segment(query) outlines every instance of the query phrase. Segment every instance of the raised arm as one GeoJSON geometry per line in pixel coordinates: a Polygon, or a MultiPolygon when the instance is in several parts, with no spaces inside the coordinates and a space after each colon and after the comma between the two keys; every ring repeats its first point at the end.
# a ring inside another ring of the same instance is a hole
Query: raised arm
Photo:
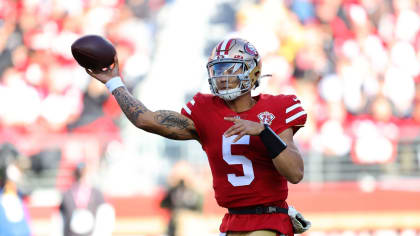
{"type": "MultiPolygon", "coordinates": [[[[137,127],[148,132],[154,133],[171,139],[180,140],[185,140],[194,139],[199,141],[198,136],[193,121],[190,119],[177,112],[165,110],[154,111],[150,111],[142,102],[137,99],[129,92],[125,86],[117,86],[112,92],[120,107],[128,119],[137,127]]],[[[115,57],[115,63],[110,68],[99,71],[95,71],[87,69],[86,71],[89,75],[103,83],[109,85],[108,81],[119,76],[119,68],[117,55],[115,57]]]]}

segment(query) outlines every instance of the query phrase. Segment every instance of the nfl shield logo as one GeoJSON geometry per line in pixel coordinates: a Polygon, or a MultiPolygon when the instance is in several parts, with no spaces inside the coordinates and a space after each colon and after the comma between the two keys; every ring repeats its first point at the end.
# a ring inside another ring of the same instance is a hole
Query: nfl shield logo
{"type": "Polygon", "coordinates": [[[271,125],[271,124],[275,117],[272,113],[266,111],[261,113],[260,114],[259,112],[258,117],[262,123],[263,122],[265,124],[271,125]]]}

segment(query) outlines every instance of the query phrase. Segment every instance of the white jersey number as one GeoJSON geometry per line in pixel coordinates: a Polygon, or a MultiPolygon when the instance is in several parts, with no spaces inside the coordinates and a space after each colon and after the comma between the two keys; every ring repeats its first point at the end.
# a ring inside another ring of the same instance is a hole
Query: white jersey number
{"type": "Polygon", "coordinates": [[[235,139],[236,135],[226,138],[223,136],[222,150],[223,152],[223,159],[230,165],[242,164],[244,176],[237,176],[234,174],[228,174],[228,181],[234,186],[242,186],[249,185],[254,179],[254,174],[252,162],[246,157],[242,155],[232,155],[231,150],[231,145],[240,144],[249,145],[250,141],[250,135],[245,135],[235,143],[231,142],[235,139]]]}

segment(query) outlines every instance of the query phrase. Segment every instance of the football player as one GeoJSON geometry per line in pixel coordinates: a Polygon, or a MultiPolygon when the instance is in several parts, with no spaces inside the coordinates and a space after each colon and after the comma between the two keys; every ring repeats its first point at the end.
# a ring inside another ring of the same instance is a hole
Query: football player
{"type": "Polygon", "coordinates": [[[263,94],[251,97],[251,90],[258,86],[261,75],[261,59],[256,49],[247,40],[232,38],[218,43],[212,52],[207,67],[209,77],[208,80],[212,94],[197,93],[182,109],[180,113],[166,110],[151,111],[127,90],[120,77],[117,56],[113,66],[106,70],[98,71],[87,70],[88,74],[105,84],[116,99],[126,116],[136,127],[171,139],[182,140],[194,139],[200,143],[207,154],[213,177],[213,186],[218,204],[227,210],[220,227],[221,235],[293,235],[294,231],[291,219],[288,214],[288,205],[286,201],[288,190],[287,181],[297,185],[303,178],[304,168],[302,157],[293,140],[293,136],[306,122],[306,113],[295,95],[279,95],[275,96],[263,94]]]}

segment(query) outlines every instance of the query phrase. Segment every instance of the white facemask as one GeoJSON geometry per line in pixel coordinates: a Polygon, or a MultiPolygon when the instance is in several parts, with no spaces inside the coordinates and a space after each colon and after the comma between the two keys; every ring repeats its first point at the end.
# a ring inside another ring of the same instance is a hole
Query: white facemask
{"type": "Polygon", "coordinates": [[[218,94],[216,95],[223,99],[229,101],[233,100],[240,96],[242,94],[240,88],[239,87],[235,88],[226,90],[220,90],[218,94]]]}

